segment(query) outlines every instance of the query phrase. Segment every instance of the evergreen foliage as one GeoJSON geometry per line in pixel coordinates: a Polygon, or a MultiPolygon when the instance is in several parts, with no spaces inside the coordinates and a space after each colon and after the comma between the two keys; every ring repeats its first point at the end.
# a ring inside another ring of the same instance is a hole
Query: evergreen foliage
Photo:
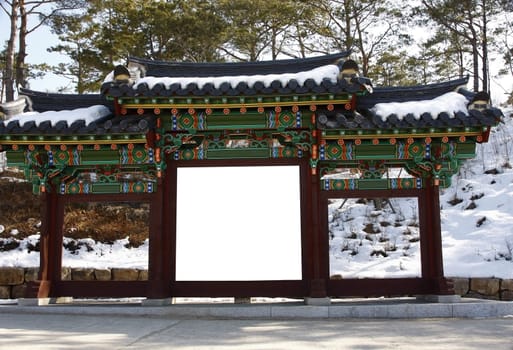
{"type": "MultiPolygon", "coordinates": [[[[27,87],[29,78],[49,70],[70,80],[70,84],[78,93],[97,92],[103,78],[116,64],[124,64],[130,56],[161,60],[199,62],[232,61],[248,61],[309,56],[351,50],[353,58],[360,63],[360,74],[370,77],[377,85],[401,85],[424,84],[471,74],[474,90],[489,90],[490,75],[489,68],[490,54],[494,53],[503,59],[504,67],[499,74],[513,75],[511,33],[513,29],[511,1],[502,0],[422,0],[418,2],[404,2],[392,0],[284,0],[277,2],[262,0],[44,0],[37,1],[11,0],[0,2],[0,8],[10,19],[10,38],[2,54],[2,98],[13,100],[16,85],[27,87]],[[45,65],[30,68],[25,62],[27,36],[43,24],[48,25],[60,38],[60,44],[48,49],[69,56],[72,62],[52,67],[45,65]],[[27,28],[27,18],[39,18],[38,26],[27,28]],[[412,28],[420,28],[420,35],[413,35],[412,28]]],[[[513,94],[513,86],[505,86],[501,93],[513,94]]]]}

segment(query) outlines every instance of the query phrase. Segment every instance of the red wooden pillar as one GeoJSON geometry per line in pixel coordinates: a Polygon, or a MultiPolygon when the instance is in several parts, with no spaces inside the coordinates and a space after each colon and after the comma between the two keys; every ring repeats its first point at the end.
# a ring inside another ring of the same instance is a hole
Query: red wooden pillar
{"type": "Polygon", "coordinates": [[[323,298],[327,296],[327,280],[329,277],[329,253],[326,246],[327,241],[323,235],[323,220],[327,220],[327,217],[324,217],[325,210],[321,207],[319,176],[310,174],[310,167],[305,167],[308,173],[305,177],[305,182],[308,182],[308,189],[309,195],[304,205],[310,206],[308,212],[310,217],[309,224],[307,228],[307,239],[302,241],[303,246],[306,246],[307,255],[304,261],[308,267],[308,285],[309,297],[316,298],[323,298]]]}
{"type": "Polygon", "coordinates": [[[167,265],[166,258],[168,256],[166,240],[166,232],[164,228],[163,216],[164,181],[159,177],[157,184],[157,191],[152,197],[150,201],[149,239],[148,281],[148,289],[146,293],[147,297],[151,299],[158,299],[167,297],[169,293],[168,279],[166,265],[167,265]]]}
{"type": "Polygon", "coordinates": [[[432,292],[436,294],[453,294],[452,288],[448,284],[444,276],[442,243],[441,230],[440,211],[439,190],[438,186],[428,185],[423,191],[419,199],[419,210],[420,220],[422,277],[430,282],[432,292]]]}
{"type": "Polygon", "coordinates": [[[40,234],[40,264],[39,277],[40,283],[37,298],[45,298],[55,295],[55,282],[60,280],[61,276],[62,246],[62,205],[59,201],[58,195],[53,191],[40,196],[41,204],[41,218],[42,222],[40,234]]]}
{"type": "Polygon", "coordinates": [[[166,233],[166,248],[167,256],[165,262],[165,274],[169,288],[169,296],[176,296],[173,288],[176,281],[176,274],[177,230],[176,226],[177,212],[177,169],[170,157],[167,160],[168,166],[165,173],[164,183],[164,199],[163,210],[164,230],[166,233]]]}

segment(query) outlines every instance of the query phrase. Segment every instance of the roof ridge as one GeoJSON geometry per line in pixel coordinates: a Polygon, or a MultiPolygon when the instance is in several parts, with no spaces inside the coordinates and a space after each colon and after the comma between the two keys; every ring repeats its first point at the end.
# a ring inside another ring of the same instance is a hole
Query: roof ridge
{"type": "Polygon", "coordinates": [[[346,58],[350,55],[350,51],[344,51],[339,53],[303,58],[288,59],[242,62],[186,62],[155,60],[135,57],[129,57],[129,63],[143,66],[147,75],[158,77],[181,77],[194,76],[198,77],[211,76],[251,75],[268,74],[295,73],[311,69],[328,64],[334,64],[341,59],[346,58]]]}

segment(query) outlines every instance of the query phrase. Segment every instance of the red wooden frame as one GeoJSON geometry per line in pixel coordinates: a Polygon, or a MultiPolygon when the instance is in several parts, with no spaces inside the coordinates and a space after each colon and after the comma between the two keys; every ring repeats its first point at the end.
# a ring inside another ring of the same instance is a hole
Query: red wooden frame
{"type": "Polygon", "coordinates": [[[175,297],[249,297],[253,296],[272,297],[320,297],[374,296],[429,294],[452,294],[451,284],[444,278],[443,269],[438,188],[433,186],[424,189],[390,190],[321,191],[318,176],[312,175],[308,158],[298,159],[249,159],[243,160],[169,161],[163,178],[158,179],[158,192],[149,194],[117,194],[61,195],[53,191],[42,195],[42,217],[40,263],[40,283],[38,288],[28,288],[28,294],[37,291],[38,298],[63,296],[82,297],[146,297],[152,299],[175,297]],[[240,166],[274,166],[279,165],[296,165],[300,167],[301,246],[302,280],[244,281],[177,281],[175,272],[176,242],[177,168],[184,167],[240,166]],[[328,200],[332,198],[354,198],[358,197],[373,198],[418,197],[419,211],[422,276],[418,278],[355,279],[331,280],[329,275],[328,200]],[[150,203],[148,281],[61,281],[61,274],[64,206],[72,202],[124,202],[129,201],[150,203]]]}

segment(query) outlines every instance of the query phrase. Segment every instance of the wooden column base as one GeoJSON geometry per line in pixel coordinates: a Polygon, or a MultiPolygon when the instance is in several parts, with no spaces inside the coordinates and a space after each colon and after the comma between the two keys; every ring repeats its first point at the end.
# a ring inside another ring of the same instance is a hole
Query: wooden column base
{"type": "Polygon", "coordinates": [[[43,280],[39,281],[39,290],[38,288],[37,298],[49,298],[51,294],[51,287],[52,281],[50,280],[43,280]]]}
{"type": "Polygon", "coordinates": [[[309,292],[310,293],[309,297],[312,298],[323,298],[327,297],[327,293],[326,282],[324,279],[315,279],[310,281],[309,292]]]}

